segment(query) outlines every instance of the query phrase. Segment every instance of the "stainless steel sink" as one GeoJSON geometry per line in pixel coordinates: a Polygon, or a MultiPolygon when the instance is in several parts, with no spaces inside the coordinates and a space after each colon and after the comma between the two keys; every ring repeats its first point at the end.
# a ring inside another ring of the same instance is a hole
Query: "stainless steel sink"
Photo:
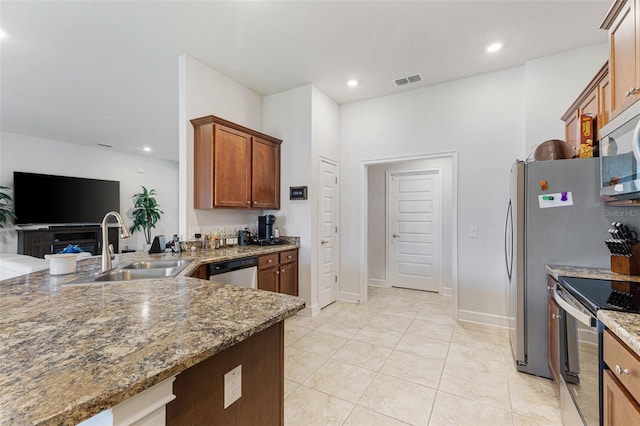
{"type": "Polygon", "coordinates": [[[145,261],[135,262],[128,265],[122,267],[121,269],[147,269],[170,268],[181,268],[185,266],[191,261],[182,259],[180,260],[161,260],[145,261]]]}
{"type": "Polygon", "coordinates": [[[85,277],[79,279],[63,285],[78,285],[98,283],[136,280],[145,279],[157,279],[170,278],[174,277],[186,267],[192,261],[181,259],[179,260],[158,260],[134,262],[111,270],[101,274],[85,277]]]}
{"type": "Polygon", "coordinates": [[[153,279],[173,277],[178,272],[178,268],[155,268],[153,269],[120,269],[112,270],[97,276],[97,277],[92,280],[96,282],[111,281],[126,281],[140,279],[153,279]]]}

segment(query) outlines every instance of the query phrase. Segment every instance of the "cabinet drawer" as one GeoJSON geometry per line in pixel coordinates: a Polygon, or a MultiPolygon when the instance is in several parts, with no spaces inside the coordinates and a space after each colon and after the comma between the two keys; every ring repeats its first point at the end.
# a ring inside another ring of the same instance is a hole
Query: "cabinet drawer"
{"type": "Polygon", "coordinates": [[[640,398],[640,358],[623,344],[623,343],[608,330],[603,333],[603,355],[604,361],[614,375],[636,400],[640,398]]]}
{"type": "Polygon", "coordinates": [[[286,263],[297,261],[297,251],[298,250],[294,249],[293,250],[289,250],[287,251],[281,252],[279,256],[279,260],[281,264],[286,263]]]}
{"type": "Polygon", "coordinates": [[[273,267],[278,265],[279,263],[278,259],[278,255],[279,254],[275,253],[274,254],[264,255],[259,257],[258,264],[258,269],[263,269],[273,267]]]}

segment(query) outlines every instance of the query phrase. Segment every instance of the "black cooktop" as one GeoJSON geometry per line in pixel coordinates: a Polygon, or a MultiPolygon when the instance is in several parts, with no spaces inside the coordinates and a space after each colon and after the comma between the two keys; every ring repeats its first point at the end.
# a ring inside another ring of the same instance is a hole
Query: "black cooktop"
{"type": "Polygon", "coordinates": [[[248,242],[253,245],[265,246],[276,245],[280,245],[284,244],[284,240],[277,238],[263,239],[253,238],[248,242]]]}
{"type": "Polygon", "coordinates": [[[624,281],[568,277],[560,276],[558,282],[564,288],[573,296],[586,306],[593,313],[600,309],[613,310],[627,312],[640,313],[640,282],[624,281]]]}

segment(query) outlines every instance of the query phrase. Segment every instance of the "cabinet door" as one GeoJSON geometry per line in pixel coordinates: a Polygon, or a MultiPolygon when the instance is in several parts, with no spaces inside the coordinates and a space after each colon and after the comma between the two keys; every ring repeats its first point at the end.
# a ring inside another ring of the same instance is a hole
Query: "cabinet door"
{"type": "Polygon", "coordinates": [[[251,136],[242,132],[222,126],[216,125],[214,141],[214,207],[226,207],[245,208],[250,207],[251,161],[251,136]]]}
{"type": "Polygon", "coordinates": [[[605,369],[603,372],[603,424],[612,426],[623,425],[636,425],[640,424],[640,407],[630,394],[622,387],[613,375],[610,370],[605,369]]]}
{"type": "Polygon", "coordinates": [[[578,152],[578,146],[579,142],[578,135],[579,115],[577,110],[565,123],[565,140],[570,146],[572,150],[572,156],[576,156],[578,152]]]}
{"type": "Polygon", "coordinates": [[[551,296],[549,296],[548,301],[548,348],[549,352],[548,357],[548,364],[554,380],[557,390],[559,390],[560,380],[560,350],[559,346],[560,338],[560,310],[559,306],[551,296]]]}
{"type": "Polygon", "coordinates": [[[637,47],[640,36],[638,28],[637,4],[640,0],[627,0],[624,6],[609,29],[611,90],[612,112],[611,117],[616,116],[640,98],[640,63],[640,54],[637,47]],[[635,89],[637,89],[635,93],[630,93],[635,89]]]}
{"type": "Polygon", "coordinates": [[[285,264],[281,265],[280,270],[280,292],[286,294],[297,296],[298,294],[298,262],[292,262],[285,264]]]}
{"type": "Polygon", "coordinates": [[[599,99],[600,103],[598,121],[597,125],[598,133],[598,140],[600,139],[599,130],[609,122],[609,120],[612,108],[611,103],[611,89],[609,73],[607,73],[599,85],[600,94],[599,99]]]}
{"type": "Polygon", "coordinates": [[[252,207],[262,209],[266,208],[275,209],[280,209],[280,145],[254,137],[252,145],[252,168],[251,189],[252,207]]]}
{"type": "Polygon", "coordinates": [[[263,290],[275,292],[279,292],[279,267],[272,268],[264,269],[258,271],[258,289],[263,290]]]}

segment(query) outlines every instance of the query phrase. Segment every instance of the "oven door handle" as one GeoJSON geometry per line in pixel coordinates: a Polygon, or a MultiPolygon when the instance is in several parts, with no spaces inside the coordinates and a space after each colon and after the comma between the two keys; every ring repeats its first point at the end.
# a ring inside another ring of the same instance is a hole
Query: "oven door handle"
{"type": "Polygon", "coordinates": [[[583,312],[578,309],[572,304],[564,298],[558,290],[558,286],[556,285],[553,290],[553,298],[560,307],[565,310],[568,314],[576,319],[585,325],[589,327],[596,327],[596,322],[594,317],[583,312]]]}

